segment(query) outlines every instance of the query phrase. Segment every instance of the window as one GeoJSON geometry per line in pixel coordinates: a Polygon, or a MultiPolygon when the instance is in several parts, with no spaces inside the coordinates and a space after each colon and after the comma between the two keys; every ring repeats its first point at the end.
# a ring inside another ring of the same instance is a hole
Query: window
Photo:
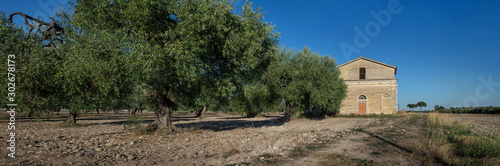
{"type": "Polygon", "coordinates": [[[362,80],[366,79],[366,76],[365,78],[366,74],[366,69],[364,68],[360,68],[359,71],[359,79],[362,80]]]}
{"type": "Polygon", "coordinates": [[[383,95],[382,93],[382,98],[390,98],[391,97],[390,94],[386,93],[384,93],[383,95]]]}
{"type": "Polygon", "coordinates": [[[357,98],[360,100],[366,100],[368,98],[364,95],[361,95],[357,98]]]}

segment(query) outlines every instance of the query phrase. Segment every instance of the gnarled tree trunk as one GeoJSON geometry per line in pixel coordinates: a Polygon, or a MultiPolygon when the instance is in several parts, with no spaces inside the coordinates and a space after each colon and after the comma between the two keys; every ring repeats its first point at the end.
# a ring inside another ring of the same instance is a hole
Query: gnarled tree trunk
{"type": "Polygon", "coordinates": [[[152,95],[154,96],[150,96],[154,103],[155,111],[155,119],[153,123],[152,123],[148,126],[148,130],[153,131],[155,131],[159,129],[166,132],[175,132],[176,130],[175,126],[172,123],[172,110],[168,107],[173,104],[173,102],[165,96],[156,97],[156,95],[152,95]]]}
{"type": "Polygon", "coordinates": [[[76,122],[77,113],[74,111],[70,111],[69,116],[67,122],[70,123],[75,124],[76,122]]]}
{"type": "Polygon", "coordinates": [[[296,115],[295,110],[294,112],[293,107],[294,103],[289,101],[286,101],[285,104],[286,106],[284,116],[281,118],[280,119],[281,122],[287,122],[294,118],[296,115]]]}
{"type": "Polygon", "coordinates": [[[200,119],[204,119],[205,117],[205,113],[208,107],[208,105],[204,105],[197,113],[196,117],[198,117],[200,119]]]}
{"type": "Polygon", "coordinates": [[[169,107],[175,106],[174,105],[174,104],[172,100],[171,100],[166,96],[162,95],[158,95],[153,92],[153,93],[146,91],[148,90],[143,90],[143,94],[152,101],[155,108],[154,113],[155,111],[155,118],[154,122],[149,125],[148,124],[147,130],[151,131],[155,131],[159,129],[168,132],[174,132],[177,130],[173,124],[172,123],[172,111],[169,107]]]}

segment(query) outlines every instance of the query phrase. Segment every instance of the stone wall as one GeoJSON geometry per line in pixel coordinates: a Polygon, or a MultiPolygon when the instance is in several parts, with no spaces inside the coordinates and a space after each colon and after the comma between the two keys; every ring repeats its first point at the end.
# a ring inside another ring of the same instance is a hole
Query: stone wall
{"type": "Polygon", "coordinates": [[[359,60],[345,66],[342,66],[340,69],[342,77],[345,80],[359,80],[359,68],[364,67],[366,70],[366,80],[370,80],[377,79],[375,80],[386,79],[394,79],[395,77],[395,70],[397,69],[392,68],[379,64],[375,63],[362,59],[359,60]]]}
{"type": "Polygon", "coordinates": [[[346,81],[348,88],[347,97],[343,101],[341,105],[340,114],[358,114],[358,97],[361,95],[365,95],[367,98],[367,103],[366,114],[394,114],[397,110],[397,80],[388,80],[386,81],[346,81]],[[384,96],[385,92],[389,95],[384,96]]]}

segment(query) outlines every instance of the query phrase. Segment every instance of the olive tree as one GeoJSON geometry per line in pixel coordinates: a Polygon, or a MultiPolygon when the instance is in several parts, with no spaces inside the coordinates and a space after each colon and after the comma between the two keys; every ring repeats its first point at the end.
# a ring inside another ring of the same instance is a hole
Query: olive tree
{"type": "Polygon", "coordinates": [[[171,120],[171,114],[179,105],[188,99],[199,97],[200,88],[216,88],[217,84],[224,80],[250,72],[270,56],[277,43],[278,34],[273,32],[273,27],[261,21],[263,15],[258,9],[254,10],[251,4],[245,3],[240,14],[233,14],[234,7],[227,1],[184,0],[166,1],[154,1],[144,0],[134,1],[120,0],[88,1],[78,0],[74,3],[75,7],[74,18],[79,22],[78,26],[97,29],[104,33],[125,33],[134,39],[127,42],[130,57],[133,61],[137,83],[145,85],[143,92],[149,99],[155,107],[155,120],[149,127],[165,129],[169,131],[175,130],[171,120]]]}
{"type": "Polygon", "coordinates": [[[265,75],[265,79],[270,88],[278,93],[284,99],[285,105],[285,112],[284,121],[288,121],[296,115],[296,111],[294,111],[294,106],[300,106],[304,110],[309,110],[313,107],[319,107],[326,110],[334,110],[339,108],[341,102],[346,96],[346,91],[347,87],[340,75],[340,71],[337,69],[335,60],[327,56],[320,56],[318,53],[312,52],[308,47],[296,53],[283,47],[276,55],[276,59],[269,67],[265,75]]]}

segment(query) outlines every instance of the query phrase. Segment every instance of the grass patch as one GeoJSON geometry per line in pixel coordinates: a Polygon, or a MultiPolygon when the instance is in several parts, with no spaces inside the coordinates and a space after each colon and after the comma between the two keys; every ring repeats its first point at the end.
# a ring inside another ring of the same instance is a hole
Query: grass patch
{"type": "Polygon", "coordinates": [[[299,156],[303,153],[303,149],[300,147],[296,147],[292,150],[292,154],[291,152],[290,157],[294,158],[299,156]]]}
{"type": "Polygon", "coordinates": [[[308,144],[306,147],[306,149],[311,150],[311,151],[316,150],[325,146],[325,143],[310,143],[312,144],[308,144]]]}
{"type": "Polygon", "coordinates": [[[478,136],[469,136],[471,135],[465,136],[459,136],[452,138],[451,142],[456,144],[456,145],[454,149],[454,153],[460,156],[464,157],[475,158],[496,157],[500,157],[500,144],[499,139],[491,138],[486,136],[482,137],[478,136]]]}
{"type": "Polygon", "coordinates": [[[367,144],[370,146],[381,147],[386,147],[387,145],[387,143],[385,142],[376,142],[375,143],[371,143],[367,144]]]}
{"type": "Polygon", "coordinates": [[[270,158],[274,157],[274,155],[270,153],[265,153],[261,155],[258,157],[270,158]]]}
{"type": "Polygon", "coordinates": [[[133,116],[129,116],[128,115],[127,120],[128,121],[123,124],[123,128],[124,130],[127,129],[131,128],[140,129],[142,128],[142,124],[144,120],[144,118],[142,116],[138,115],[134,115],[133,116]]]}
{"type": "Polygon", "coordinates": [[[499,160],[500,156],[500,136],[494,136],[486,134],[476,134],[471,132],[471,128],[459,124],[450,120],[450,115],[447,114],[431,113],[428,115],[427,126],[427,136],[426,149],[425,151],[427,160],[431,162],[438,161],[458,165],[477,165],[475,164],[483,165],[491,162],[493,163],[499,160]]]}

